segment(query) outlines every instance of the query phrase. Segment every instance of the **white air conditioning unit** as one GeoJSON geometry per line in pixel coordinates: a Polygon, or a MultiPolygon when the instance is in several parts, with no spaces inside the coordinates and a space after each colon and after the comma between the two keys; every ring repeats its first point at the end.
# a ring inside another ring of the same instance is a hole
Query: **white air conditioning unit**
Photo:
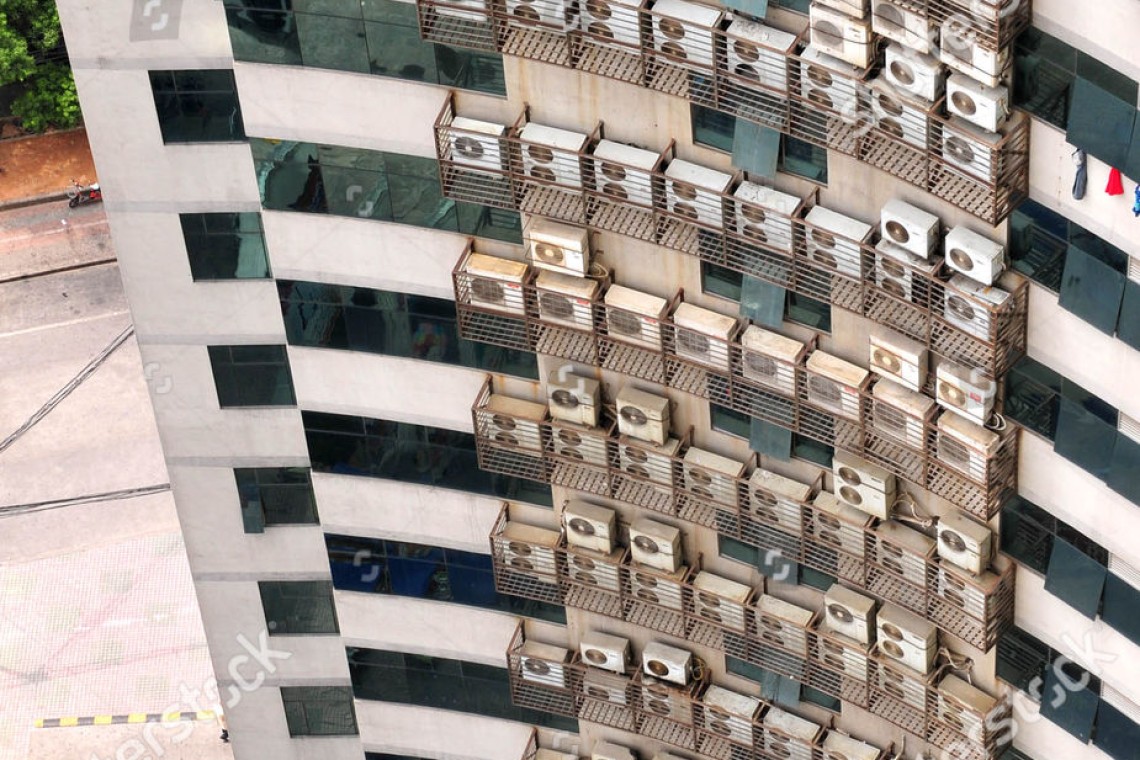
{"type": "Polygon", "coordinates": [[[875,33],[922,53],[929,53],[932,48],[932,41],[937,33],[936,27],[927,14],[925,3],[916,3],[911,0],[874,0],[872,12],[872,28],[875,33]]]}
{"type": "Polygon", "coordinates": [[[1001,444],[1001,437],[996,433],[956,414],[942,414],[937,423],[936,446],[936,456],[942,464],[959,472],[979,483],[988,484],[989,464],[1001,444]]]}
{"type": "Polygon", "coordinates": [[[683,598],[683,582],[688,573],[688,566],[682,566],[667,575],[633,567],[629,569],[630,594],[634,599],[681,613],[684,609],[683,598]]]}
{"type": "Polygon", "coordinates": [[[573,583],[615,593],[621,590],[620,562],[625,549],[617,548],[607,556],[587,549],[572,549],[567,550],[565,578],[573,583]]]}
{"type": "MultiPolygon", "coordinates": [[[[488,23],[490,16],[490,2],[486,0],[455,0],[450,7],[442,6],[435,9],[438,14],[446,17],[463,19],[470,21],[488,23]]],[[[283,2],[282,7],[288,7],[283,2]]]]}
{"type": "Polygon", "coordinates": [[[886,519],[890,513],[895,499],[896,481],[895,476],[884,468],[837,449],[833,458],[833,471],[835,478],[836,495],[841,502],[880,519],[886,519]]]}
{"type": "Polygon", "coordinates": [[[752,593],[751,587],[730,580],[706,571],[700,571],[692,582],[694,610],[697,616],[705,620],[739,631],[745,631],[745,607],[752,593]]]}
{"type": "Polygon", "coordinates": [[[995,87],[999,85],[1005,74],[1010,62],[1012,45],[1004,45],[998,50],[993,50],[978,41],[979,30],[970,23],[963,23],[963,14],[952,14],[941,24],[939,56],[942,62],[956,71],[960,72],[985,85],[995,87]]]}
{"type": "Polygon", "coordinates": [[[936,399],[940,406],[973,422],[983,425],[989,420],[993,407],[996,388],[994,381],[983,376],[977,375],[970,370],[947,363],[942,363],[936,369],[936,399]]]}
{"type": "Polygon", "coordinates": [[[692,674],[693,656],[691,652],[658,642],[650,642],[643,648],[642,659],[643,672],[647,675],[672,683],[683,686],[690,682],[692,674]]]}
{"type": "Polygon", "coordinates": [[[562,518],[566,528],[567,543],[573,547],[588,549],[609,554],[614,550],[617,527],[617,514],[614,510],[577,499],[570,499],[564,508],[562,518]]]}
{"type": "Polygon", "coordinates": [[[714,62],[714,29],[718,28],[723,14],[719,9],[682,0],[658,0],[652,5],[653,46],[661,53],[680,62],[690,63],[697,68],[712,69],[714,62]]]}
{"type": "Polygon", "coordinates": [[[929,111],[933,104],[926,101],[916,101],[908,99],[897,91],[884,78],[877,78],[870,83],[870,88],[874,121],[877,128],[897,139],[923,150],[927,148],[929,137],[929,111]]]}
{"type": "Polygon", "coordinates": [[[605,293],[607,335],[612,339],[633,344],[656,351],[662,350],[661,321],[664,317],[667,306],[665,299],[618,285],[611,285],[605,293]]]}
{"type": "Polygon", "coordinates": [[[556,372],[549,375],[547,388],[549,396],[548,407],[551,417],[556,420],[570,422],[590,427],[597,426],[601,404],[600,389],[600,382],[595,379],[578,375],[556,372]]]}
{"type": "Polygon", "coordinates": [[[992,548],[993,534],[986,525],[978,523],[958,512],[954,512],[940,518],[937,527],[937,552],[940,558],[956,565],[975,575],[979,574],[989,566],[992,548]]]}
{"type": "Polygon", "coordinates": [[[915,450],[922,452],[926,451],[926,424],[936,406],[935,400],[923,394],[906,388],[884,379],[879,381],[872,389],[872,426],[877,430],[915,450]]]}
{"type": "Polygon", "coordinates": [[[807,47],[800,55],[801,65],[800,76],[801,96],[811,103],[824,109],[842,114],[854,124],[858,113],[864,109],[858,90],[857,82],[861,79],[861,70],[828,54],[815,45],[807,47]]]}
{"type": "MultiPolygon", "coordinates": [[[[821,636],[818,640],[818,648],[813,654],[826,667],[861,683],[869,681],[869,659],[864,650],[867,646],[834,631],[831,636],[821,636]]],[[[874,631],[872,623],[872,635],[874,631]]]]}
{"type": "Polygon", "coordinates": [[[892,199],[882,207],[880,227],[883,239],[907,251],[924,259],[929,259],[939,241],[940,221],[938,217],[900,199],[892,199]]]}
{"type": "Polygon", "coordinates": [[[629,666],[630,653],[631,649],[629,639],[597,632],[588,632],[581,637],[579,648],[582,661],[587,665],[620,674],[624,674],[629,666]]]}
{"type": "Polygon", "coordinates": [[[814,616],[812,611],[784,601],[773,596],[765,594],[761,596],[756,611],[757,630],[760,638],[763,642],[779,647],[799,657],[806,657],[808,653],[808,645],[807,630],[814,616]]]}
{"type": "Polygon", "coordinates": [[[807,359],[806,366],[808,373],[807,384],[807,400],[813,404],[838,416],[853,420],[860,420],[862,414],[861,391],[869,375],[867,370],[816,349],[807,359]]]}
{"type": "Polygon", "coordinates": [[[619,467],[625,474],[670,488],[674,485],[673,458],[677,456],[680,446],[680,440],[669,437],[663,444],[659,445],[644,441],[630,439],[618,441],[619,467]]]}
{"type": "Polygon", "coordinates": [[[863,276],[862,243],[873,229],[870,225],[820,206],[814,206],[804,219],[809,227],[807,231],[807,252],[809,260],[825,269],[835,271],[850,278],[861,280],[863,276]]]}
{"type": "Polygon", "coordinates": [[[943,66],[936,57],[905,48],[896,44],[892,44],[887,47],[884,74],[888,82],[898,89],[923,100],[930,102],[938,100],[942,95],[944,88],[943,66]]]}
{"type": "Polygon", "coordinates": [[[522,680],[552,687],[567,688],[567,675],[565,664],[569,658],[569,651],[564,648],[528,640],[523,642],[520,661],[522,680]]]}
{"type": "Polygon", "coordinates": [[[674,350],[678,356],[700,364],[727,371],[732,366],[729,346],[736,333],[738,325],[737,319],[687,303],[680,303],[672,316],[674,328],[674,350]]]}
{"type": "Polygon", "coordinates": [[[894,333],[872,333],[869,342],[869,365],[872,371],[914,391],[921,391],[926,382],[929,352],[922,344],[894,333]]]}
{"type": "Polygon", "coordinates": [[[578,12],[577,3],[570,0],[507,0],[506,5],[507,13],[511,16],[511,21],[523,25],[537,25],[541,24],[549,27],[553,30],[566,31],[578,27],[578,12]]]}
{"type": "Polygon", "coordinates": [[[670,399],[642,391],[630,385],[625,385],[619,393],[616,400],[619,431],[622,435],[653,443],[662,446],[669,437],[670,415],[670,399]]]}
{"type": "Polygon", "coordinates": [[[812,486],[763,469],[758,469],[750,476],[748,490],[749,497],[745,507],[753,515],[787,533],[798,536],[802,534],[802,504],[808,502],[811,497],[812,486]]]}
{"type": "Polygon", "coordinates": [[[823,743],[823,760],[879,760],[882,754],[880,749],[864,742],[859,741],[849,736],[839,733],[833,729],[828,731],[823,743]]]}
{"type": "Polygon", "coordinates": [[[825,594],[824,625],[827,629],[863,644],[869,644],[872,640],[872,633],[875,628],[875,614],[876,600],[857,593],[838,584],[833,584],[825,594]]]}
{"type": "Polygon", "coordinates": [[[1005,710],[1000,701],[955,675],[946,675],[939,683],[935,690],[936,698],[935,718],[966,736],[982,736],[988,726],[998,725],[996,711],[1005,710]]]}
{"type": "Polygon", "coordinates": [[[926,575],[927,567],[935,552],[935,540],[894,520],[885,520],[874,529],[876,536],[874,562],[920,589],[926,589],[926,575]]]}
{"type": "Polygon", "coordinates": [[[682,535],[680,530],[669,525],[645,518],[638,518],[632,523],[629,529],[630,548],[634,562],[669,573],[675,572],[681,567],[683,559],[681,541],[682,535]]]}
{"type": "Polygon", "coordinates": [[[502,550],[504,563],[511,571],[532,577],[537,577],[544,582],[550,582],[548,578],[540,577],[557,575],[556,551],[561,535],[556,531],[548,530],[516,522],[507,522],[496,544],[502,550]]]}
{"type": "Polygon", "coordinates": [[[584,150],[588,140],[587,135],[531,122],[525,125],[519,133],[524,172],[529,178],[542,182],[577,189],[582,187],[582,175],[579,154],[584,150]]]}
{"type": "MultiPolygon", "coordinates": [[[[875,668],[873,672],[874,677],[873,686],[894,699],[921,711],[925,711],[927,707],[927,695],[928,691],[927,674],[899,665],[895,667],[880,666],[875,668]]],[[[882,640],[882,633],[878,635],[882,640]]]]}
{"type": "Polygon", "coordinates": [[[665,193],[667,210],[678,217],[720,230],[723,226],[723,213],[722,194],[727,193],[732,183],[732,175],[675,158],[665,169],[665,193]]]}
{"type": "Polygon", "coordinates": [[[879,649],[883,654],[909,668],[924,674],[929,673],[934,661],[938,645],[938,632],[936,626],[924,619],[894,604],[884,603],[877,613],[877,638],[879,649]]]}
{"type": "Polygon", "coordinates": [[[645,675],[641,681],[642,710],[647,713],[679,723],[691,724],[693,717],[692,700],[684,691],[670,686],[665,682],[645,675]]]}
{"type": "Polygon", "coordinates": [[[497,394],[491,394],[485,405],[477,410],[477,417],[479,424],[478,434],[498,444],[502,444],[528,452],[541,452],[543,448],[541,428],[547,417],[547,409],[545,405],[497,394]]]}
{"type": "Polygon", "coordinates": [[[604,741],[599,741],[595,743],[591,756],[591,760],[636,760],[636,754],[631,750],[623,746],[604,741]]]}
{"type": "MultiPolygon", "coordinates": [[[[653,206],[652,183],[652,174],[657,165],[659,157],[657,153],[608,140],[601,140],[594,149],[592,155],[595,187],[598,192],[618,203],[629,203],[645,207],[653,206]]],[[[589,0],[587,8],[592,4],[603,0],[589,0]]]]}
{"type": "Polygon", "coordinates": [[[884,238],[876,244],[875,281],[877,285],[892,296],[903,301],[924,303],[929,295],[928,281],[934,279],[934,275],[940,265],[940,260],[933,263],[900,248],[884,238]]]}
{"type": "MultiPolygon", "coordinates": [[[[627,692],[631,684],[631,679],[595,668],[586,668],[583,678],[582,692],[585,698],[618,706],[626,706],[629,701],[627,692]]],[[[591,757],[608,757],[620,758],[620,754],[607,753],[603,751],[600,756],[596,751],[591,757]]],[[[595,750],[599,749],[596,744],[595,750]]],[[[633,757],[630,752],[629,758],[633,757]]]]}
{"type": "Polygon", "coordinates": [[[792,397],[796,392],[796,369],[800,364],[808,348],[803,342],[777,334],[755,325],[751,325],[743,331],[741,338],[742,353],[741,358],[741,374],[747,379],[775,390],[785,396],[792,397]]]}
{"type": "Polygon", "coordinates": [[[996,132],[1010,114],[1009,89],[1003,86],[989,87],[961,74],[950,75],[947,85],[946,102],[949,112],[962,118],[990,132],[996,132]]]}
{"type": "Polygon", "coordinates": [[[553,453],[557,456],[600,467],[607,467],[609,463],[607,448],[607,440],[599,430],[567,422],[552,422],[551,427],[551,437],[553,453]]]}
{"type": "Polygon", "coordinates": [[[566,753],[543,748],[538,748],[534,756],[535,760],[580,760],[578,755],[571,753],[566,753]]]}
{"type": "Polygon", "coordinates": [[[523,284],[529,270],[528,264],[478,253],[471,253],[467,258],[463,270],[468,277],[469,287],[468,297],[471,304],[490,310],[519,315],[525,314],[525,302],[523,284]]]}
{"type": "Polygon", "coordinates": [[[985,619],[991,609],[990,601],[1001,579],[993,572],[987,571],[974,575],[952,563],[940,563],[937,572],[937,584],[935,590],[938,597],[950,604],[963,610],[974,618],[985,619]]]}
{"type": "Polygon", "coordinates": [[[809,516],[808,527],[811,535],[817,540],[858,558],[863,558],[865,554],[865,530],[873,518],[866,513],[840,502],[836,496],[829,492],[823,491],[815,496],[809,516]]]}
{"type": "Polygon", "coordinates": [[[739,16],[733,19],[726,30],[726,73],[781,93],[788,92],[787,69],[788,57],[794,53],[797,38],[791,34],[739,16]]]}
{"type": "Polygon", "coordinates": [[[640,23],[638,9],[642,3],[637,0],[626,2],[619,0],[586,0],[580,4],[582,29],[593,44],[627,50],[631,48],[635,50],[640,47],[640,23]]]}
{"type": "Polygon", "coordinates": [[[942,126],[942,158],[950,166],[970,176],[988,182],[996,182],[996,175],[999,145],[1004,138],[1000,133],[985,131],[966,122],[959,117],[953,115],[947,124],[942,126]]]}
{"type": "Polygon", "coordinates": [[[687,491],[699,498],[710,500],[736,508],[739,502],[738,491],[738,479],[742,477],[746,464],[737,461],[697,447],[690,447],[683,456],[683,466],[684,486],[687,491]]]}
{"type": "Polygon", "coordinates": [[[993,284],[1005,267],[1005,246],[962,226],[956,226],[947,233],[945,241],[945,260],[949,266],[973,280],[988,286],[993,284]]]}
{"type": "Polygon", "coordinates": [[[457,116],[452,121],[450,127],[450,156],[453,163],[462,167],[486,171],[501,172],[506,171],[506,158],[507,154],[505,136],[508,127],[504,125],[457,116]]]}
{"type": "Polygon", "coordinates": [[[796,215],[802,201],[798,197],[752,182],[743,182],[734,192],[735,231],[745,239],[781,252],[791,252],[793,243],[791,218],[796,215]]]}
{"type": "Polygon", "coordinates": [[[949,323],[966,333],[977,337],[986,342],[995,342],[996,336],[991,335],[995,320],[991,318],[991,312],[998,310],[1011,296],[1008,292],[995,286],[986,286],[972,280],[964,275],[959,274],[953,276],[946,284],[943,317],[949,323]]]}
{"type": "Polygon", "coordinates": [[[706,691],[701,700],[704,706],[704,728],[710,732],[737,744],[752,747],[754,742],[753,722],[762,703],[759,699],[732,691],[712,684],[706,691]]]}
{"type": "Polygon", "coordinates": [[[525,236],[529,260],[536,268],[584,278],[590,268],[589,232],[584,228],[535,219],[526,229],[525,236]]]}
{"type": "Polygon", "coordinates": [[[784,760],[813,760],[813,749],[822,730],[819,725],[772,705],[764,714],[763,723],[765,727],[764,736],[764,749],[766,757],[780,758],[784,760]]]}
{"type": "Polygon", "coordinates": [[[601,284],[594,280],[545,270],[539,272],[535,281],[539,317],[541,321],[584,331],[592,331],[594,326],[592,308],[601,284]]]}
{"type": "Polygon", "coordinates": [[[813,0],[814,3],[843,13],[849,16],[862,19],[868,17],[869,4],[869,0],[813,0]]]}
{"type": "Polygon", "coordinates": [[[809,10],[811,46],[861,69],[866,68],[870,62],[873,49],[871,25],[869,20],[862,18],[856,18],[817,3],[812,3],[809,10]]]}

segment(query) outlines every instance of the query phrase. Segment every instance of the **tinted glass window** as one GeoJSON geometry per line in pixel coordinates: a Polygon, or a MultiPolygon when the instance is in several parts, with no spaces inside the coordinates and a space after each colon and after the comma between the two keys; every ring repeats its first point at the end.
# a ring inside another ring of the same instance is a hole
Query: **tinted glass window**
{"type": "Polygon", "coordinates": [[[295,399],[289,366],[284,346],[272,345],[245,345],[241,346],[209,346],[208,350],[220,407],[265,406],[295,406],[295,399]]]}
{"type": "Polygon", "coordinates": [[[335,634],[339,632],[332,593],[332,584],[327,581],[262,581],[258,583],[269,635],[306,634],[335,634]]]}
{"type": "Polygon", "coordinates": [[[195,280],[242,279],[262,279],[270,277],[260,213],[208,213],[204,214],[181,214],[180,219],[192,275],[195,280]]]}
{"type": "Polygon", "coordinates": [[[244,128],[232,70],[178,70],[150,72],[150,80],[160,128],[165,143],[234,141],[245,140],[244,128]]]}
{"type": "Polygon", "coordinates": [[[348,687],[283,687],[280,691],[290,736],[353,735],[358,734],[355,714],[352,689],[348,687]]]}

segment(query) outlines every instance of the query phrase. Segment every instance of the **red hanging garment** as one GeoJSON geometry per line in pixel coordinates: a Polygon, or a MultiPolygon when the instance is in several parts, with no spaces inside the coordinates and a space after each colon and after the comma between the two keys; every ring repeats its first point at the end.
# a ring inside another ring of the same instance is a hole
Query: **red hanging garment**
{"type": "Polygon", "coordinates": [[[1112,196],[1124,195],[1124,191],[1121,172],[1113,167],[1110,171],[1107,187],[1105,192],[1109,195],[1112,196]]]}

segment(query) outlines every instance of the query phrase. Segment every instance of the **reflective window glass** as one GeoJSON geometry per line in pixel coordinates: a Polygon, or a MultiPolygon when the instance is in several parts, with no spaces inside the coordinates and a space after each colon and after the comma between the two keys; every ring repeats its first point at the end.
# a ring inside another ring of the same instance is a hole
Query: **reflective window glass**
{"type": "Polygon", "coordinates": [[[352,689],[348,687],[281,686],[280,691],[290,736],[354,735],[358,734],[352,689]]]}
{"type": "Polygon", "coordinates": [[[1099,680],[1071,661],[1060,660],[1047,670],[1045,678],[1044,697],[1041,703],[1041,715],[1054,723],[1083,742],[1088,742],[1091,737],[1093,725],[1099,703],[1099,680]],[[1059,693],[1064,694],[1064,699],[1056,699],[1049,696],[1059,693]]]}
{"type": "Polygon", "coordinates": [[[246,279],[262,279],[270,277],[260,213],[234,213],[181,214],[180,219],[193,280],[246,279]]]}
{"type": "Polygon", "coordinates": [[[309,469],[302,467],[269,467],[265,468],[235,468],[234,472],[246,533],[263,533],[263,527],[294,524],[316,524],[318,520],[309,469]]]}
{"type": "Polygon", "coordinates": [[[312,634],[335,634],[339,632],[332,592],[332,584],[327,581],[260,581],[258,585],[269,635],[312,634]]]}
{"type": "Polygon", "coordinates": [[[164,143],[211,142],[243,141],[246,137],[232,70],[226,69],[212,70],[178,70],[149,72],[152,91],[157,111],[159,125],[164,143]]]}
{"type": "Polygon", "coordinates": [[[732,150],[736,120],[734,116],[721,111],[694,104],[691,107],[691,124],[694,143],[701,144],[727,152],[732,150]]]}
{"type": "Polygon", "coordinates": [[[220,407],[267,406],[292,406],[296,404],[290,370],[284,346],[272,345],[245,345],[241,346],[207,346],[220,407]]]}
{"type": "Polygon", "coordinates": [[[1098,611],[1106,574],[1105,566],[1091,558],[1062,539],[1058,538],[1054,541],[1045,581],[1045,589],[1062,600],[1087,617],[1095,618],[1098,611]]]}

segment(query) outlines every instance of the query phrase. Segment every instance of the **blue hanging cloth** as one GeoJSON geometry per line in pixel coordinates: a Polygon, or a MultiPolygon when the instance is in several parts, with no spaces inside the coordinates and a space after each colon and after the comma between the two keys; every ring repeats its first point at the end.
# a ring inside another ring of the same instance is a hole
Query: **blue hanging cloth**
{"type": "Polygon", "coordinates": [[[1140,217],[1140,185],[1137,185],[1134,192],[1134,204],[1132,210],[1135,217],[1140,217]]]}

